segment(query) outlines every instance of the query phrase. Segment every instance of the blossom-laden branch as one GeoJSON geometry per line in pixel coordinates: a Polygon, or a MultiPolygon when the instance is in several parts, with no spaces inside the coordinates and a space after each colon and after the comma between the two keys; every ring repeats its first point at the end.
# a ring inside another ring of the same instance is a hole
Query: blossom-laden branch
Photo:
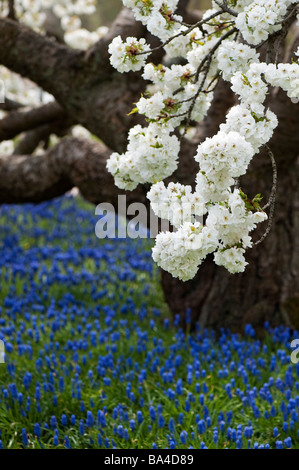
{"type": "Polygon", "coordinates": [[[0,18],[0,34],[1,44],[5,44],[5,47],[1,47],[0,56],[0,64],[4,65],[10,70],[30,79],[38,85],[44,90],[54,95],[59,100],[63,102],[67,97],[69,85],[64,82],[67,78],[71,84],[71,80],[76,78],[80,65],[80,59],[83,60],[83,53],[71,49],[33,31],[21,24],[6,18],[0,18]]]}
{"type": "MultiPolygon", "coordinates": [[[[111,64],[121,72],[136,71],[143,69],[143,77],[155,85],[157,91],[137,101],[134,111],[145,115],[149,123],[148,127],[136,126],[130,130],[127,152],[123,154],[113,153],[107,164],[108,171],[114,176],[116,185],[124,189],[135,189],[139,183],[152,182],[148,197],[155,213],[171,222],[178,231],[161,233],[157,237],[152,257],[161,267],[182,280],[187,280],[195,276],[199,266],[209,253],[214,253],[214,263],[227,268],[230,273],[243,272],[247,263],[244,256],[245,250],[253,246],[250,233],[258,223],[266,220],[267,216],[260,206],[260,194],[251,199],[236,186],[241,176],[246,174],[250,162],[261,146],[269,141],[278,122],[275,114],[264,106],[269,85],[284,89],[290,98],[299,98],[299,63],[281,64],[272,63],[267,53],[267,62],[260,61],[260,56],[252,46],[257,46],[270,36],[272,42],[285,35],[285,24],[293,19],[289,12],[294,1],[276,2],[268,12],[264,0],[258,0],[245,7],[234,2],[237,10],[232,10],[228,2],[215,0],[214,5],[221,8],[207,12],[196,25],[188,26],[174,11],[175,4],[162,4],[158,2],[132,2],[124,0],[125,5],[131,7],[137,19],[145,25],[151,33],[158,36],[167,54],[172,57],[183,56],[187,61],[186,65],[158,66],[145,62],[153,51],[144,39],[116,37],[109,47],[111,64]],[[230,110],[218,133],[199,144],[195,158],[201,168],[196,176],[196,189],[173,182],[166,186],[162,181],[174,172],[178,164],[179,140],[174,131],[184,125],[181,135],[185,136],[191,121],[201,121],[207,113],[211,103],[211,97],[208,93],[210,85],[217,77],[220,71],[224,79],[231,82],[233,90],[241,102],[230,110]],[[196,218],[205,216],[205,225],[196,222],[196,218]],[[248,44],[240,41],[241,34],[248,44]],[[235,33],[234,41],[229,39],[235,33]]],[[[273,156],[274,183],[270,198],[270,210],[268,227],[262,238],[256,244],[260,243],[269,233],[273,217],[277,174],[273,156]]]]}

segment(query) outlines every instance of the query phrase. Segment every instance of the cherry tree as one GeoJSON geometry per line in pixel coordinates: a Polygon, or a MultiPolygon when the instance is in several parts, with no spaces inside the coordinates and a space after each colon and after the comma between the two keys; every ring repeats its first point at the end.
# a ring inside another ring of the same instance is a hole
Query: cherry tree
{"type": "Polygon", "coordinates": [[[226,326],[239,329],[246,323],[262,324],[266,320],[299,326],[299,252],[297,232],[298,226],[298,133],[299,67],[298,2],[290,0],[212,0],[208,11],[188,11],[188,1],[168,0],[123,0],[124,7],[110,28],[101,27],[91,33],[82,27],[80,15],[94,12],[94,0],[59,1],[46,0],[4,1],[0,21],[0,36],[5,47],[0,51],[0,77],[5,85],[5,99],[1,105],[0,138],[1,170],[0,201],[6,203],[37,202],[59,196],[76,185],[85,198],[94,203],[109,202],[116,206],[118,194],[126,194],[127,202],[138,201],[150,206],[157,216],[168,219],[174,229],[157,234],[152,258],[160,267],[165,297],[174,313],[180,313],[183,322],[186,309],[191,309],[192,322],[199,320],[203,326],[226,326]],[[59,24],[59,34],[49,31],[46,19],[52,14],[59,24]]]}

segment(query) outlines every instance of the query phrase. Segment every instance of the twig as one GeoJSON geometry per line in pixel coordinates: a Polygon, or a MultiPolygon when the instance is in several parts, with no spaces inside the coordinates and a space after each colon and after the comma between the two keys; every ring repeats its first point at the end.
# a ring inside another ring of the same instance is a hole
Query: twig
{"type": "Polygon", "coordinates": [[[202,68],[206,61],[208,61],[211,56],[211,59],[213,55],[220,45],[222,41],[226,39],[235,32],[238,30],[235,28],[233,28],[227,32],[222,36],[220,38],[215,44],[209,52],[202,60],[197,69],[195,76],[195,81],[197,81],[199,77],[199,73],[200,73],[202,68]]]}
{"type": "Polygon", "coordinates": [[[7,111],[11,111],[19,109],[23,107],[25,107],[25,105],[23,104],[7,98],[5,98],[4,103],[0,103],[0,110],[7,111]]]}
{"type": "Polygon", "coordinates": [[[178,37],[183,36],[185,36],[190,32],[197,27],[199,27],[214,18],[222,14],[224,12],[222,11],[217,11],[211,15],[207,18],[199,21],[196,23],[192,25],[187,29],[176,34],[168,39],[163,43],[156,47],[149,50],[140,52],[136,52],[135,55],[141,55],[148,54],[161,49],[162,48],[178,37]]]}
{"type": "Polygon", "coordinates": [[[215,0],[215,2],[223,11],[228,13],[235,17],[239,16],[238,15],[238,13],[228,7],[227,4],[226,0],[223,0],[223,3],[217,0],[215,0]]]}
{"type": "Polygon", "coordinates": [[[8,0],[8,6],[9,12],[8,10],[8,15],[7,17],[12,20],[15,21],[17,20],[15,12],[15,9],[14,0],[8,0]]]}
{"type": "Polygon", "coordinates": [[[262,207],[262,210],[264,210],[269,207],[270,207],[270,209],[267,228],[265,232],[260,239],[255,242],[254,244],[255,246],[261,243],[268,235],[272,227],[273,223],[273,219],[275,207],[275,203],[277,186],[277,168],[275,160],[273,153],[268,145],[266,145],[267,150],[268,154],[270,157],[272,166],[273,174],[273,180],[272,187],[269,199],[267,203],[267,204],[262,207]]]}

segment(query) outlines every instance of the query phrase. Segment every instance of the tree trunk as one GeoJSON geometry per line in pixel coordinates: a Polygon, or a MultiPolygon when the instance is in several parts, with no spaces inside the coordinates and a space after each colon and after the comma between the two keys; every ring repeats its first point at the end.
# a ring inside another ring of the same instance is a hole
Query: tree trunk
{"type": "MultiPolygon", "coordinates": [[[[93,203],[110,202],[116,207],[119,192],[106,168],[106,160],[112,151],[122,152],[126,149],[128,131],[140,118],[127,115],[144,89],[145,83],[140,73],[120,74],[113,70],[109,62],[108,45],[116,35],[143,37],[146,31],[140,23],[135,21],[131,11],[123,9],[106,36],[85,52],[73,50],[8,18],[0,18],[0,38],[5,47],[0,48],[0,63],[34,82],[55,97],[57,102],[31,110],[23,110],[21,105],[5,99],[0,108],[13,112],[0,121],[0,141],[10,139],[25,132],[16,149],[21,155],[0,158],[0,203],[37,202],[59,196],[76,185],[85,198],[93,203]],[[76,123],[82,124],[106,145],[93,142],[85,142],[80,139],[65,139],[36,159],[30,155],[39,143],[45,141],[51,134],[64,135],[68,127],[76,123]]],[[[270,144],[278,166],[278,184],[274,225],[265,241],[248,251],[246,258],[249,263],[244,274],[232,275],[214,264],[211,256],[206,260],[193,280],[183,283],[162,271],[162,283],[166,300],[174,314],[180,314],[183,325],[186,308],[191,308],[193,326],[198,321],[204,326],[229,327],[234,331],[241,330],[247,322],[259,327],[267,319],[273,324],[286,323],[299,329],[299,242],[297,234],[299,230],[299,198],[297,190],[298,175],[299,121],[298,105],[293,104],[283,91],[272,90],[267,103],[279,118],[279,125],[270,144]]],[[[170,180],[193,185],[198,166],[193,157],[198,143],[216,133],[228,109],[234,105],[234,97],[227,84],[220,80],[208,116],[197,127],[197,141],[192,143],[183,138],[178,169],[170,180]]],[[[266,201],[272,187],[272,168],[268,155],[262,153],[254,159],[253,164],[240,186],[251,197],[262,192],[266,201]]],[[[146,197],[147,187],[139,185],[135,191],[126,193],[128,202],[141,202],[148,204],[146,197]]],[[[254,240],[258,240],[267,226],[264,222],[254,235],[254,240]]],[[[200,16],[189,13],[184,18],[189,23],[197,21],[200,16]]],[[[155,62],[161,61],[163,51],[157,51],[151,59],[155,62]]],[[[180,0],[180,13],[184,13],[188,0],[180,0]]],[[[298,36],[289,51],[297,51],[298,36]]],[[[156,45],[153,39],[146,35],[148,42],[156,45]]],[[[281,40],[281,52],[285,53],[284,44],[281,40]]],[[[290,63],[291,57],[285,57],[290,63]]]]}
{"type": "MultiPolygon", "coordinates": [[[[299,146],[298,105],[288,102],[283,92],[278,92],[271,101],[270,107],[278,116],[280,123],[269,145],[275,156],[278,172],[278,183],[274,219],[272,229],[265,240],[246,253],[246,258],[249,263],[244,273],[231,275],[225,269],[214,264],[212,255],[200,266],[197,277],[184,283],[163,271],[161,275],[165,298],[174,315],[179,314],[184,327],[186,309],[190,307],[192,326],[198,321],[204,327],[228,327],[233,331],[242,331],[245,324],[250,323],[255,327],[262,327],[265,321],[278,325],[282,323],[299,329],[299,196],[298,192],[299,170],[298,150],[299,146]]],[[[251,197],[261,192],[266,200],[272,185],[272,171],[270,157],[264,152],[255,157],[249,172],[241,183],[242,189],[251,197]]],[[[267,222],[264,222],[253,235],[254,241],[258,240],[265,230],[267,222]]]]}

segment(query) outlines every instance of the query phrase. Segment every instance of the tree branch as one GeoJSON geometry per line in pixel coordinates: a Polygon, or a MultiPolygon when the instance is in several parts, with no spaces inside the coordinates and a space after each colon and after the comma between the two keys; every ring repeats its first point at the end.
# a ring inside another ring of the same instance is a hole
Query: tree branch
{"type": "Polygon", "coordinates": [[[69,120],[61,120],[55,121],[49,124],[46,124],[35,129],[27,132],[24,135],[18,143],[14,151],[14,155],[28,155],[34,152],[35,150],[41,142],[47,143],[49,138],[51,134],[56,134],[59,138],[65,136],[70,126],[74,124],[69,120]]]}
{"type": "Polygon", "coordinates": [[[4,103],[0,103],[0,110],[5,111],[11,111],[19,109],[24,107],[25,105],[22,104],[10,99],[6,98],[5,97],[4,103]]]}
{"type": "Polygon", "coordinates": [[[16,20],[15,9],[14,0],[8,0],[8,8],[9,6],[8,18],[9,18],[14,21],[16,20]]]}
{"type": "Polygon", "coordinates": [[[1,44],[6,46],[0,48],[0,63],[10,69],[10,70],[30,79],[42,88],[55,96],[59,102],[63,102],[68,96],[70,85],[74,81],[78,81],[78,72],[80,68],[80,60],[83,61],[84,52],[73,50],[33,31],[25,26],[10,19],[4,18],[0,18],[0,40],[1,44]]]}
{"type": "Polygon", "coordinates": [[[0,121],[0,141],[12,139],[20,133],[32,129],[41,125],[52,121],[56,121],[63,118],[67,118],[65,111],[55,102],[53,103],[49,103],[40,107],[32,109],[28,111],[12,111],[0,121]]]}
{"type": "Polygon", "coordinates": [[[212,103],[204,120],[197,126],[197,138],[199,142],[203,140],[207,137],[211,137],[217,133],[219,129],[221,123],[225,122],[225,118],[227,113],[230,108],[236,104],[237,100],[236,95],[232,92],[230,83],[221,79],[220,79],[215,89],[214,96],[212,103]]]}

